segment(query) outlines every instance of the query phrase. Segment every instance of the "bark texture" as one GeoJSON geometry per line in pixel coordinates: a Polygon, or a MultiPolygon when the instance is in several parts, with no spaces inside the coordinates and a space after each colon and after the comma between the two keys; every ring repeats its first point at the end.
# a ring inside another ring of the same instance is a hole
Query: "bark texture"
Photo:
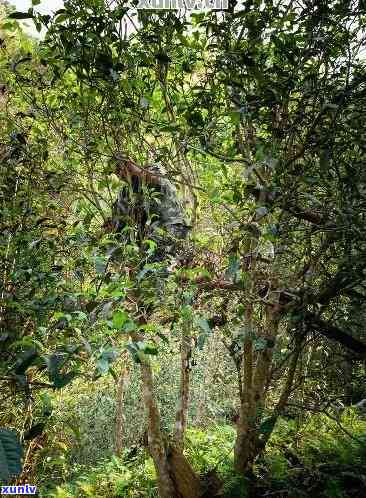
{"type": "Polygon", "coordinates": [[[160,427],[160,415],[158,407],[155,400],[153,389],[153,377],[151,367],[148,361],[142,361],[141,368],[144,401],[148,414],[148,442],[150,453],[153,459],[158,478],[158,482],[159,494],[161,498],[181,498],[176,491],[176,488],[170,474],[170,470],[166,450],[165,442],[160,427]]]}
{"type": "Polygon", "coordinates": [[[183,324],[182,327],[181,354],[181,367],[180,390],[176,415],[175,432],[175,440],[178,447],[183,449],[184,442],[184,438],[187,425],[187,421],[189,401],[190,373],[190,362],[192,351],[191,339],[189,327],[187,324],[183,324]]]}
{"type": "Polygon", "coordinates": [[[294,350],[288,366],[287,374],[284,386],[279,399],[273,413],[270,428],[265,434],[261,441],[260,452],[264,449],[266,444],[269,440],[274,429],[279,416],[280,416],[286,406],[291,393],[299,358],[302,348],[302,343],[303,341],[302,336],[297,336],[294,350]]]}
{"type": "Polygon", "coordinates": [[[125,364],[121,370],[117,385],[117,389],[116,404],[117,402],[116,411],[115,436],[115,453],[117,456],[121,456],[123,448],[124,424],[125,419],[124,414],[124,399],[126,387],[127,387],[129,371],[127,366],[125,364]]]}
{"type": "Polygon", "coordinates": [[[141,363],[144,402],[148,413],[148,443],[150,453],[153,459],[158,478],[158,482],[159,494],[161,498],[199,498],[202,496],[200,480],[183,454],[180,449],[176,448],[172,445],[168,445],[160,428],[160,415],[153,391],[153,377],[151,367],[147,359],[141,363]]]}
{"type": "Polygon", "coordinates": [[[235,468],[237,472],[242,474],[246,471],[248,463],[251,459],[254,452],[254,442],[255,426],[254,419],[255,411],[254,404],[253,381],[253,351],[252,324],[253,307],[249,304],[246,314],[246,336],[244,341],[242,361],[242,378],[243,387],[240,410],[237,426],[237,435],[234,452],[234,458],[235,468]]]}
{"type": "Polygon", "coordinates": [[[280,319],[280,310],[278,306],[269,307],[266,314],[266,325],[264,330],[256,335],[262,340],[262,345],[260,351],[254,351],[253,338],[253,307],[249,305],[246,314],[246,325],[248,332],[246,336],[243,349],[242,364],[242,388],[240,412],[237,427],[237,435],[234,453],[235,468],[238,473],[243,474],[250,468],[256,458],[263,448],[263,443],[259,429],[264,408],[265,392],[265,388],[270,371],[272,361],[273,349],[278,332],[280,319]]]}
{"type": "Polygon", "coordinates": [[[171,475],[176,488],[177,496],[184,498],[199,498],[202,496],[202,492],[200,480],[193,470],[191,466],[180,450],[172,446],[169,450],[169,463],[171,471],[171,475]]]}

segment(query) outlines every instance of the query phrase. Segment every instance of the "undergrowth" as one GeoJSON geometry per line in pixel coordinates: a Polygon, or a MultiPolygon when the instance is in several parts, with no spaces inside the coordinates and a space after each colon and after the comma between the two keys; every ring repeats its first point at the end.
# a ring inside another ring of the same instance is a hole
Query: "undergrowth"
{"type": "MultiPolygon", "coordinates": [[[[235,428],[227,425],[214,426],[206,430],[192,428],[187,431],[186,444],[186,454],[196,471],[202,476],[215,470],[224,483],[223,496],[227,498],[247,498],[251,486],[251,497],[264,496],[269,493],[274,497],[312,497],[337,498],[360,497],[365,496],[366,484],[366,422],[350,410],[343,414],[339,421],[329,419],[325,414],[314,414],[301,424],[293,420],[280,419],[264,454],[257,462],[254,469],[254,479],[249,480],[233,475],[233,451],[235,439],[235,428]]],[[[158,497],[155,471],[152,461],[144,449],[126,449],[121,459],[115,457],[102,461],[92,469],[86,466],[74,467],[72,480],[53,489],[46,485],[41,493],[41,497],[60,498],[82,498],[86,497],[105,498],[154,498],[158,497]]]]}

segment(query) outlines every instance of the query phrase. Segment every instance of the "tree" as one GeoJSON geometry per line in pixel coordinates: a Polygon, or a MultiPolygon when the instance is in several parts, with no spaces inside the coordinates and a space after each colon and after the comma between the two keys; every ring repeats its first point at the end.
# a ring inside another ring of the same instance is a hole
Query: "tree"
{"type": "MultiPolygon", "coordinates": [[[[365,103],[365,66],[361,54],[364,42],[364,9],[359,2],[273,2],[247,1],[235,12],[196,14],[189,19],[176,13],[138,13],[138,24],[128,36],[122,26],[134,14],[126,7],[86,1],[65,1],[65,8],[52,18],[31,14],[36,22],[47,25],[47,34],[30,61],[24,59],[15,72],[26,88],[23,97],[37,113],[37,118],[49,131],[53,157],[59,166],[63,195],[71,196],[88,214],[89,251],[96,257],[96,292],[86,297],[96,306],[101,304],[101,294],[110,298],[117,280],[124,289],[116,300],[110,299],[114,327],[128,335],[127,347],[141,367],[145,405],[148,413],[150,449],[157,471],[161,496],[198,496],[201,485],[181,452],[188,407],[189,377],[188,361],[193,349],[214,329],[221,337],[237,369],[239,417],[234,462],[237,472],[245,474],[261,454],[304,373],[303,363],[316,356],[309,340],[320,335],[317,343],[335,353],[346,349],[355,363],[366,356],[361,307],[364,300],[365,231],[364,226],[364,129],[362,110],[365,103]],[[172,274],[166,275],[167,260],[151,263],[148,258],[155,250],[151,240],[121,244],[113,234],[105,232],[118,192],[126,185],[115,175],[117,162],[123,156],[140,168],[154,161],[162,163],[170,181],[179,186],[193,224],[193,252],[172,274]],[[151,357],[156,354],[160,336],[148,333],[157,311],[167,314],[178,287],[183,288],[183,306],[164,319],[173,322],[181,318],[182,376],[175,442],[169,445],[160,427],[160,415],[154,392],[151,357]],[[188,472],[197,489],[187,489],[183,474],[188,472]]],[[[109,370],[108,354],[102,363],[109,370]]]]}

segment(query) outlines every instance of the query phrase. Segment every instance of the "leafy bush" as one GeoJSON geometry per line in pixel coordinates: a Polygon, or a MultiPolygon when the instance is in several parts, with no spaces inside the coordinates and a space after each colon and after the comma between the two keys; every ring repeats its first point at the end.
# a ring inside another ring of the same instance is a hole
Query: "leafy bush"
{"type": "Polygon", "coordinates": [[[155,479],[155,470],[151,459],[146,457],[144,452],[140,451],[134,460],[129,461],[113,457],[109,460],[103,462],[93,469],[84,467],[83,471],[80,467],[80,473],[77,478],[73,482],[66,485],[57,487],[55,491],[45,490],[40,496],[50,498],[84,498],[88,497],[99,498],[135,498],[139,497],[154,498],[158,497],[155,479]]]}
{"type": "MultiPolygon", "coordinates": [[[[338,423],[323,414],[311,415],[301,427],[295,420],[280,419],[269,445],[263,457],[256,465],[254,471],[259,483],[254,485],[259,497],[265,490],[272,489],[275,494],[285,489],[292,496],[309,496],[315,493],[324,498],[345,498],[352,495],[347,494],[347,486],[358,486],[356,473],[361,474],[365,471],[366,453],[365,445],[361,444],[366,433],[366,421],[359,418],[355,412],[348,410],[343,415],[340,421],[342,426],[354,439],[340,430],[338,423]],[[335,469],[339,469],[339,475],[334,476],[335,469]],[[350,470],[354,467],[354,475],[350,470]]],[[[121,459],[114,457],[103,460],[91,470],[89,465],[73,465],[71,482],[51,490],[44,487],[42,496],[53,498],[82,498],[86,497],[113,498],[132,498],[139,497],[154,498],[158,496],[153,463],[144,450],[126,449],[121,459]]],[[[211,471],[215,470],[224,482],[223,496],[227,498],[247,498],[252,483],[249,479],[234,475],[233,466],[233,453],[235,438],[235,428],[228,425],[217,425],[205,430],[191,428],[187,430],[185,453],[195,469],[202,476],[211,471]]]]}
{"type": "Polygon", "coordinates": [[[260,488],[259,493],[272,489],[275,496],[283,496],[282,492],[292,496],[306,497],[313,496],[325,498],[339,498],[358,497],[366,485],[366,421],[359,417],[352,409],[348,409],[342,415],[338,421],[331,419],[326,414],[313,414],[301,425],[293,420],[280,419],[264,455],[256,467],[257,475],[261,477],[261,483],[256,486],[260,488]]]}
{"type": "Polygon", "coordinates": [[[306,465],[314,465],[318,462],[325,462],[329,463],[333,462],[341,464],[365,464],[366,460],[366,421],[361,418],[351,408],[344,412],[340,418],[339,423],[335,420],[330,419],[324,414],[317,414],[309,418],[307,423],[301,428],[297,436],[298,440],[298,450],[303,460],[306,465]]]}
{"type": "Polygon", "coordinates": [[[224,472],[228,467],[232,467],[235,436],[235,431],[232,426],[224,425],[210,427],[207,431],[196,429],[188,429],[186,439],[186,452],[188,457],[198,472],[203,473],[210,471],[214,468],[220,472],[224,472]]]}

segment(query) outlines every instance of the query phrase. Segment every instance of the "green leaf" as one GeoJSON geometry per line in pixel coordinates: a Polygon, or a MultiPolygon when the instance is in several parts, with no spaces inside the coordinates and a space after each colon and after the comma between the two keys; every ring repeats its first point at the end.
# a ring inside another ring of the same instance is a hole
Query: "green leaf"
{"type": "Polygon", "coordinates": [[[67,355],[63,353],[55,353],[45,357],[45,361],[48,369],[49,378],[55,388],[59,389],[65,386],[73,380],[77,373],[73,371],[66,373],[61,373],[61,370],[65,365],[68,359],[67,355]]]}
{"type": "Polygon", "coordinates": [[[119,354],[116,350],[112,349],[108,349],[110,350],[103,351],[99,357],[97,361],[97,369],[101,375],[107,373],[110,369],[111,364],[115,361],[119,354]]]}
{"type": "Polygon", "coordinates": [[[41,2],[41,0],[32,0],[32,5],[35,6],[40,4],[41,2]]]}
{"type": "Polygon", "coordinates": [[[234,125],[236,125],[240,123],[241,115],[240,111],[231,111],[229,114],[230,119],[234,125]]]}
{"type": "Polygon", "coordinates": [[[196,320],[196,324],[207,334],[211,334],[212,331],[207,320],[203,318],[197,318],[196,320]]]}
{"type": "Polygon", "coordinates": [[[240,260],[238,256],[234,254],[233,254],[229,256],[229,263],[228,267],[226,271],[226,276],[231,279],[232,279],[234,283],[238,281],[239,280],[240,264],[240,260]]]}
{"type": "Polygon", "coordinates": [[[106,358],[100,357],[102,358],[99,358],[96,364],[96,366],[97,370],[100,375],[104,375],[108,372],[110,368],[110,364],[108,360],[106,358]]]}
{"type": "Polygon", "coordinates": [[[40,398],[42,402],[42,411],[43,417],[50,417],[52,413],[53,409],[52,400],[50,396],[47,392],[44,392],[40,394],[40,398]]]}
{"type": "Polygon", "coordinates": [[[196,344],[198,349],[202,350],[203,347],[212,331],[209,324],[207,320],[201,317],[199,317],[195,319],[195,324],[203,331],[202,333],[198,335],[196,344]]]}
{"type": "Polygon", "coordinates": [[[9,482],[10,479],[20,474],[22,470],[22,447],[16,434],[14,431],[4,428],[0,428],[0,482],[5,483],[9,482]]]}
{"type": "Polygon", "coordinates": [[[256,351],[262,351],[266,349],[267,347],[267,340],[261,337],[257,337],[254,341],[253,344],[255,352],[256,351]]]}
{"type": "Polygon", "coordinates": [[[158,337],[160,337],[161,340],[167,344],[169,344],[169,340],[163,333],[159,332],[156,333],[158,337]]]}
{"type": "Polygon", "coordinates": [[[268,417],[262,421],[259,428],[258,429],[259,433],[263,434],[267,434],[271,432],[272,432],[273,429],[276,421],[276,418],[274,417],[268,417]]]}
{"type": "Polygon", "coordinates": [[[132,332],[130,331],[136,330],[137,326],[136,323],[129,319],[123,327],[123,331],[127,333],[132,332]]]}
{"type": "Polygon", "coordinates": [[[208,337],[209,336],[205,333],[203,333],[199,335],[197,339],[197,348],[200,350],[202,350],[205,344],[208,337]]]}
{"type": "Polygon", "coordinates": [[[5,23],[1,25],[1,29],[4,30],[14,31],[16,28],[16,24],[12,22],[5,22],[5,23]]]}
{"type": "MultiPolygon", "coordinates": [[[[62,14],[62,13],[58,15],[57,16],[55,20],[56,23],[61,23],[69,18],[68,17],[66,14],[62,14]]],[[[62,8],[61,10],[63,10],[62,8]]]]}
{"type": "Polygon", "coordinates": [[[87,320],[88,316],[82,311],[76,311],[72,313],[75,315],[76,315],[76,319],[79,321],[82,321],[87,320]]]}
{"type": "Polygon", "coordinates": [[[95,259],[95,270],[97,274],[103,274],[105,273],[106,265],[105,261],[102,257],[98,256],[95,259]]]}
{"type": "Polygon", "coordinates": [[[53,384],[55,388],[60,389],[64,387],[68,384],[76,377],[77,373],[75,372],[69,372],[63,375],[59,375],[54,379],[53,384]]]}
{"type": "Polygon", "coordinates": [[[139,357],[139,349],[135,343],[131,342],[130,341],[127,345],[126,343],[126,348],[130,353],[135,363],[141,363],[141,359],[139,357]]]}
{"type": "Polygon", "coordinates": [[[112,321],[113,327],[119,330],[122,330],[123,326],[124,326],[128,319],[128,315],[126,312],[119,310],[118,310],[113,313],[112,321]]]}
{"type": "Polygon", "coordinates": [[[33,18],[33,13],[18,12],[14,12],[10,14],[9,14],[8,18],[13,19],[19,19],[17,20],[24,19],[28,19],[33,18]]]}
{"type": "Polygon", "coordinates": [[[15,372],[17,375],[24,374],[28,368],[32,365],[37,358],[38,357],[38,353],[36,349],[32,348],[31,348],[21,354],[17,360],[15,366],[15,372]]]}
{"type": "Polygon", "coordinates": [[[40,422],[40,423],[35,424],[26,432],[24,436],[24,440],[31,440],[42,434],[43,430],[44,430],[45,424],[44,422],[40,422]]]}
{"type": "Polygon", "coordinates": [[[156,345],[152,343],[148,343],[144,342],[143,343],[139,343],[139,347],[140,351],[143,351],[143,353],[151,355],[157,355],[158,353],[158,351],[156,345]]]}

